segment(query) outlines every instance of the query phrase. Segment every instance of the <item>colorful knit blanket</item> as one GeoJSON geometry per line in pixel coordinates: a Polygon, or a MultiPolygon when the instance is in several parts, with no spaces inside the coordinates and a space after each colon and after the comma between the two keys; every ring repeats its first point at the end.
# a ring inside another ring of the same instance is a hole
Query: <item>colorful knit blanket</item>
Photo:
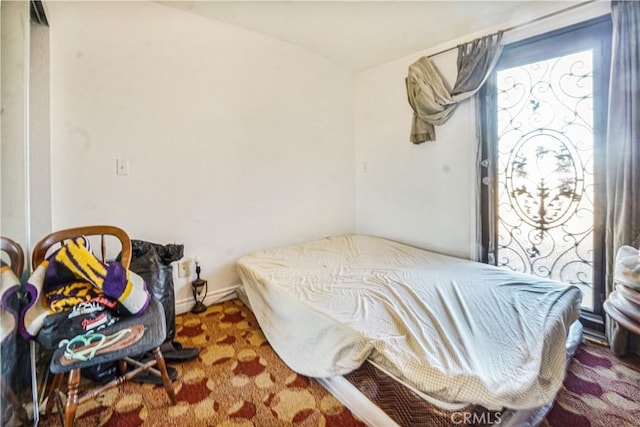
{"type": "Polygon", "coordinates": [[[25,287],[31,302],[22,310],[20,332],[25,339],[35,338],[45,319],[50,314],[69,310],[78,304],[99,297],[104,296],[117,300],[119,309],[125,314],[138,315],[146,309],[151,297],[142,278],[124,267],[118,262],[102,262],[91,253],[89,240],[83,235],[67,241],[60,249],[53,253],[34,270],[25,287]]]}
{"type": "Polygon", "coordinates": [[[20,288],[20,281],[12,270],[10,266],[4,264],[0,266],[0,343],[5,344],[5,340],[9,340],[15,335],[16,327],[18,323],[18,314],[9,302],[10,298],[18,292],[20,288]]]}

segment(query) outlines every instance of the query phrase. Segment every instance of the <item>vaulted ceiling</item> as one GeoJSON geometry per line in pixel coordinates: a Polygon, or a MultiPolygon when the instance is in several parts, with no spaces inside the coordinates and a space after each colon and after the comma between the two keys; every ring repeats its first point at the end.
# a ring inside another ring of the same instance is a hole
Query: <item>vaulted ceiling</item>
{"type": "Polygon", "coordinates": [[[525,22],[580,2],[535,0],[490,1],[482,0],[465,1],[459,0],[429,1],[317,1],[159,1],[158,3],[217,20],[263,34],[313,50],[354,71],[359,71],[422,50],[427,49],[488,28],[505,28],[525,22]]]}

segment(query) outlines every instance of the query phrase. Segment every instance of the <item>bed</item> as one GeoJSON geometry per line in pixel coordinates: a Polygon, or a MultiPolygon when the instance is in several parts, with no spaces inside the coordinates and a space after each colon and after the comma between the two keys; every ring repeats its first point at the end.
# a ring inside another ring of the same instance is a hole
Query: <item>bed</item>
{"type": "Polygon", "coordinates": [[[581,291],[576,287],[479,263],[434,253],[378,237],[346,235],[257,252],[245,256],[237,262],[237,270],[252,309],[266,337],[279,356],[296,372],[312,377],[325,378],[348,374],[361,366],[366,360],[442,405],[473,404],[493,410],[508,408],[519,410],[539,408],[553,401],[563,381],[567,360],[566,342],[571,325],[576,323],[580,313],[581,291]]]}

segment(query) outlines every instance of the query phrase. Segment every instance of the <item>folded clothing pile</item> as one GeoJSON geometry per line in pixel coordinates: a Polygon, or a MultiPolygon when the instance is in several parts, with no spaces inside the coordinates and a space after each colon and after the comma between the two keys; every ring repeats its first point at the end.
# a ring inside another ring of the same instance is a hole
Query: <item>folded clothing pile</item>
{"type": "Polygon", "coordinates": [[[30,302],[23,308],[20,318],[20,332],[25,339],[31,339],[37,336],[47,317],[52,314],[66,312],[83,303],[97,299],[113,303],[113,307],[119,315],[139,315],[147,308],[151,297],[142,278],[117,262],[103,263],[91,253],[89,240],[84,236],[79,236],[68,241],[39,265],[31,275],[25,287],[30,302]]]}
{"type": "Polygon", "coordinates": [[[616,256],[616,260],[614,278],[615,282],[634,289],[636,291],[640,291],[640,255],[638,249],[626,245],[620,247],[616,256]]]}
{"type": "Polygon", "coordinates": [[[2,264],[0,267],[0,342],[4,348],[7,341],[11,340],[15,335],[18,323],[18,317],[16,309],[18,304],[10,302],[17,299],[17,293],[20,288],[20,281],[12,270],[10,266],[2,264]]]}
{"type": "Polygon", "coordinates": [[[638,250],[630,246],[621,246],[617,253],[614,272],[615,290],[611,292],[603,305],[604,310],[618,323],[628,330],[636,334],[640,334],[640,258],[638,250]]]}

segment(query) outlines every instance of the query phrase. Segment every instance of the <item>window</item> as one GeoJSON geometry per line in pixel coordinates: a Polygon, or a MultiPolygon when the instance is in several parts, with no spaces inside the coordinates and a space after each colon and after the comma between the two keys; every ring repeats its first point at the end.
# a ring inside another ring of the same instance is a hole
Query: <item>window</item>
{"type": "Polygon", "coordinates": [[[483,92],[483,116],[487,124],[483,139],[482,233],[484,262],[579,286],[583,292],[582,313],[592,328],[602,329],[601,313],[604,275],[603,264],[604,150],[611,25],[607,17],[507,46],[483,92]]]}

